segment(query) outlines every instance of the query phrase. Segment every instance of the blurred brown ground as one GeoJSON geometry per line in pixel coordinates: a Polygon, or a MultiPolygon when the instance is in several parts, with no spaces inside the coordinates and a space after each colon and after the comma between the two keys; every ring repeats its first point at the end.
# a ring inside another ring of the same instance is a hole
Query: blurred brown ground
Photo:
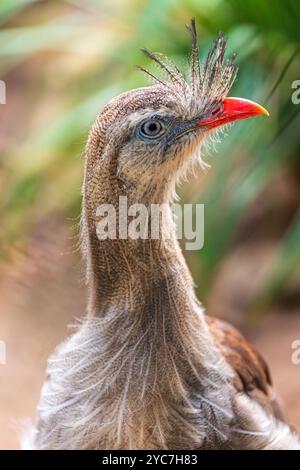
{"type": "MultiPolygon", "coordinates": [[[[45,377],[46,360],[57,344],[71,332],[67,327],[83,314],[85,309],[85,294],[81,261],[78,253],[72,253],[75,241],[70,239],[70,229],[64,219],[51,219],[40,223],[27,247],[14,247],[12,259],[1,269],[3,273],[0,290],[0,303],[1,325],[0,338],[6,342],[7,350],[7,365],[0,365],[0,449],[19,449],[18,429],[25,418],[34,419],[41,386],[45,377]]],[[[292,309],[285,311],[279,308],[253,328],[247,334],[264,356],[271,368],[274,381],[281,396],[288,415],[293,424],[300,429],[300,367],[291,363],[291,343],[296,339],[300,339],[300,316],[292,309]]],[[[234,305],[234,288],[241,290],[245,281],[249,290],[249,275],[242,276],[239,270],[241,264],[253,269],[253,256],[251,262],[241,263],[241,252],[235,263],[234,258],[228,261],[231,278],[226,273],[226,265],[221,272],[221,278],[231,285],[232,293],[224,286],[224,282],[217,281],[213,291],[214,301],[210,301],[214,315],[218,315],[217,308],[222,305],[219,315],[225,316],[230,302],[234,305]]],[[[245,325],[240,321],[240,325],[245,331],[245,325]]]]}

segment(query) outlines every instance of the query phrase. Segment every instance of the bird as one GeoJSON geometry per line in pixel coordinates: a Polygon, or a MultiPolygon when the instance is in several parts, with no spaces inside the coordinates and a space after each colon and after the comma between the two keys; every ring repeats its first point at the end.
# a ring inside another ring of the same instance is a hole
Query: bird
{"type": "Polygon", "coordinates": [[[205,165],[201,155],[204,147],[216,134],[235,121],[269,114],[264,107],[252,101],[228,96],[237,74],[235,55],[226,56],[227,39],[219,32],[204,62],[200,59],[195,18],[187,26],[192,42],[188,76],[181,72],[177,65],[160,53],[142,50],[157,69],[158,73],[139,67],[152,81],[151,85],[127,91],[111,99],[100,112],[91,128],[86,146],[82,193],[81,244],[86,267],[86,282],[88,294],[87,311],[76,326],[72,335],[59,345],[48,361],[47,377],[42,388],[35,424],[30,431],[31,449],[112,450],[126,449],[255,450],[300,449],[299,436],[287,420],[273,386],[268,367],[262,357],[233,326],[205,312],[195,293],[194,283],[176,236],[171,206],[176,196],[176,186],[195,164],[205,165]],[[121,232],[120,198],[126,198],[128,206],[143,205],[148,210],[155,205],[164,206],[164,228],[158,227],[158,237],[124,237],[121,232]],[[116,237],[99,237],[99,207],[114,207],[116,237]]]}

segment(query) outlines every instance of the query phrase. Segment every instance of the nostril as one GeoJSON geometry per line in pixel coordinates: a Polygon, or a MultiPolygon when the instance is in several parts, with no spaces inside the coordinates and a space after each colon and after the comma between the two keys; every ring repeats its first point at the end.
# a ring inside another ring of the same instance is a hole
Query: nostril
{"type": "Polygon", "coordinates": [[[221,105],[219,105],[213,109],[211,113],[212,116],[214,116],[218,114],[222,111],[222,109],[221,105]]]}

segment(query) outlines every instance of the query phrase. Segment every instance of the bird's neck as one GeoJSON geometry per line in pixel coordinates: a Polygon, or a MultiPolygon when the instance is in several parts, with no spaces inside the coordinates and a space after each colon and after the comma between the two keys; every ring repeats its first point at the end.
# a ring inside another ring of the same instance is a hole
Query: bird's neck
{"type": "MultiPolygon", "coordinates": [[[[164,305],[164,310],[169,302],[169,310],[174,305],[181,305],[183,310],[181,315],[197,308],[191,276],[177,241],[170,206],[164,203],[160,224],[152,223],[149,206],[148,230],[145,238],[132,239],[130,225],[133,221],[131,216],[123,223],[128,224],[125,228],[125,239],[121,238],[119,228],[116,231],[116,239],[99,239],[99,235],[96,230],[89,227],[86,232],[88,236],[86,251],[87,255],[87,275],[89,294],[89,303],[88,310],[91,315],[100,317],[106,314],[107,310],[112,307],[119,311],[124,311],[124,315],[140,315],[144,313],[157,311],[158,307],[164,305]]],[[[116,225],[119,227],[120,218],[125,216],[117,211],[116,225]]]]}

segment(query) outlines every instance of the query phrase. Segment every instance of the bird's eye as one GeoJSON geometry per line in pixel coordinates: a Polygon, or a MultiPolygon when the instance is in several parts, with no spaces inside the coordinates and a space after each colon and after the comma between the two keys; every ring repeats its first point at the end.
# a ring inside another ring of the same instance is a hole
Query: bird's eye
{"type": "Polygon", "coordinates": [[[142,136],[144,136],[148,138],[155,138],[163,134],[164,132],[164,126],[162,122],[158,119],[151,119],[146,121],[142,124],[142,125],[140,129],[142,136]]]}

